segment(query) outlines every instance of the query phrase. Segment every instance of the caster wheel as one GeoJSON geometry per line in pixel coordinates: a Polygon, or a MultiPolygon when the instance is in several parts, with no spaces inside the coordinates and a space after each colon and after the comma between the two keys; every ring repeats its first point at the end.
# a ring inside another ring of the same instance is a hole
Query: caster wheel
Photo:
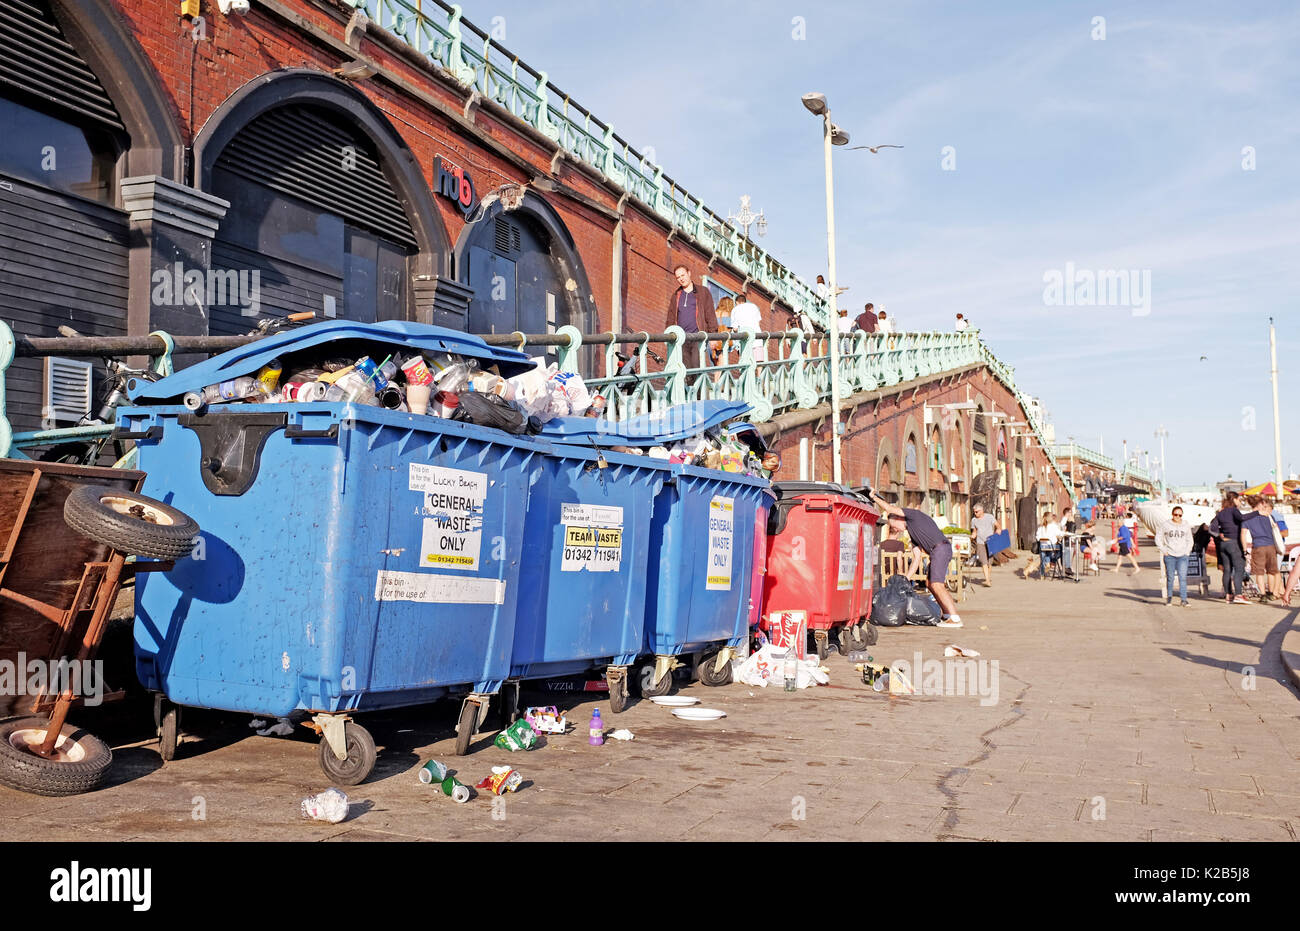
{"type": "Polygon", "coordinates": [[[373,769],[376,759],[376,748],[373,738],[366,729],[348,720],[344,726],[346,754],[346,759],[340,761],[322,735],[319,747],[319,761],[322,771],[337,785],[356,785],[365,780],[373,769]]]}
{"type": "Polygon", "coordinates": [[[171,762],[176,756],[180,733],[180,721],[181,709],[177,706],[173,705],[168,707],[161,720],[159,743],[159,754],[164,762],[171,762]]]}
{"type": "Polygon", "coordinates": [[[668,671],[657,683],[655,679],[655,665],[651,663],[641,668],[639,678],[640,689],[643,697],[650,698],[668,695],[673,691],[674,686],[672,670],[668,671]]]}
{"type": "Polygon", "coordinates": [[[730,662],[725,663],[721,670],[715,670],[716,658],[718,654],[716,652],[705,655],[698,664],[698,674],[700,682],[707,686],[716,687],[732,683],[732,668],[730,662]]]}
{"type": "Polygon", "coordinates": [[[475,701],[465,700],[463,704],[456,728],[455,756],[463,756],[467,754],[478,724],[478,705],[475,701]]]}
{"type": "Polygon", "coordinates": [[[815,641],[816,651],[819,661],[825,661],[830,655],[829,637],[814,637],[815,641]]]}
{"type": "Polygon", "coordinates": [[[616,714],[624,711],[630,705],[627,677],[627,669],[623,667],[617,669],[610,667],[606,672],[606,677],[609,688],[609,701],[611,712],[616,714]]]}

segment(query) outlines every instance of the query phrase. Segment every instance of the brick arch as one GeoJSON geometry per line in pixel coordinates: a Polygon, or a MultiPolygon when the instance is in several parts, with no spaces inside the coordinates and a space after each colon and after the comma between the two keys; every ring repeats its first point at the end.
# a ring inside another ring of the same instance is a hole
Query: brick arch
{"type": "MultiPolygon", "coordinates": [[[[909,441],[914,442],[917,450],[917,480],[918,486],[915,490],[925,493],[929,492],[929,471],[926,450],[927,435],[914,415],[909,415],[905,420],[901,437],[902,443],[900,459],[900,469],[905,469],[906,446],[909,441]]],[[[901,480],[906,484],[907,478],[905,471],[900,471],[901,480]]]]}
{"type": "Polygon", "coordinates": [[[877,448],[875,474],[878,482],[884,478],[884,482],[879,489],[882,492],[893,492],[898,481],[898,468],[895,464],[899,462],[892,440],[889,436],[882,436],[879,441],[877,448]]]}

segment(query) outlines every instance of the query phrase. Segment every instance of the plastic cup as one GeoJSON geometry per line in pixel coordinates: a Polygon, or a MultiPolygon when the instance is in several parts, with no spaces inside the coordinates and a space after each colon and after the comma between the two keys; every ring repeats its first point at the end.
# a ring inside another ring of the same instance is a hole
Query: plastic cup
{"type": "Polygon", "coordinates": [[[432,391],[432,384],[419,385],[413,384],[408,384],[406,394],[406,401],[412,414],[423,414],[427,413],[429,403],[432,391]]]}

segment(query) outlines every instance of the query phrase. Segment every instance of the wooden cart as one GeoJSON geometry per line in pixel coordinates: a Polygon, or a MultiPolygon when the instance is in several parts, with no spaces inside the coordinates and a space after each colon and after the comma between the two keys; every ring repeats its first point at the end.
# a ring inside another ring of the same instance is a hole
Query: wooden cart
{"type": "MultiPolygon", "coordinates": [[[[172,568],[170,560],[127,563],[128,554],[177,557],[188,553],[199,530],[193,521],[168,506],[138,494],[144,472],[0,458],[0,669],[9,671],[9,684],[0,698],[0,784],[43,795],[68,795],[88,791],[98,785],[112,762],[111,750],[101,740],[67,723],[68,710],[84,701],[88,674],[98,676],[94,660],[122,583],[135,572],[172,568]],[[82,503],[80,510],[68,507],[70,495],[82,503]]],[[[121,698],[123,691],[108,691],[97,681],[92,692],[100,701],[121,698]]]]}

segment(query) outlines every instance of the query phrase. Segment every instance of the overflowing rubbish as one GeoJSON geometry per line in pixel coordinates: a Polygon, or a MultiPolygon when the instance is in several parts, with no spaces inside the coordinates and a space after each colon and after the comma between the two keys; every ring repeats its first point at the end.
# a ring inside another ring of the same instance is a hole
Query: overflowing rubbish
{"type": "Polygon", "coordinates": [[[908,597],[905,612],[906,622],[911,625],[926,626],[937,626],[943,617],[941,608],[932,596],[912,594],[908,597]]]}
{"type": "Polygon", "coordinates": [[[349,809],[349,801],[347,795],[336,788],[330,788],[318,794],[304,798],[301,802],[301,813],[303,818],[335,824],[342,822],[347,816],[349,809]]]}
{"type": "Polygon", "coordinates": [[[505,750],[511,751],[532,750],[538,743],[538,734],[526,719],[520,719],[498,734],[494,740],[494,745],[505,750]]]}
{"type": "Polygon", "coordinates": [[[561,714],[556,706],[546,706],[542,707],[528,707],[525,712],[524,719],[538,734],[564,734],[568,726],[567,718],[561,714]]]}
{"type": "Polygon", "coordinates": [[[743,684],[765,687],[771,682],[784,685],[787,661],[792,659],[794,664],[793,676],[795,688],[801,689],[816,685],[829,684],[829,676],[817,660],[792,658],[786,649],[776,647],[769,642],[732,669],[734,680],[743,684]]]}
{"type": "Polygon", "coordinates": [[[508,766],[494,766],[492,770],[492,774],[479,782],[475,787],[492,793],[496,795],[503,795],[507,792],[516,792],[524,781],[522,775],[516,770],[508,766]]]}
{"type": "Polygon", "coordinates": [[[781,611],[770,613],[766,619],[766,635],[771,645],[782,651],[792,648],[797,659],[805,659],[807,640],[807,611],[781,611]]]}

